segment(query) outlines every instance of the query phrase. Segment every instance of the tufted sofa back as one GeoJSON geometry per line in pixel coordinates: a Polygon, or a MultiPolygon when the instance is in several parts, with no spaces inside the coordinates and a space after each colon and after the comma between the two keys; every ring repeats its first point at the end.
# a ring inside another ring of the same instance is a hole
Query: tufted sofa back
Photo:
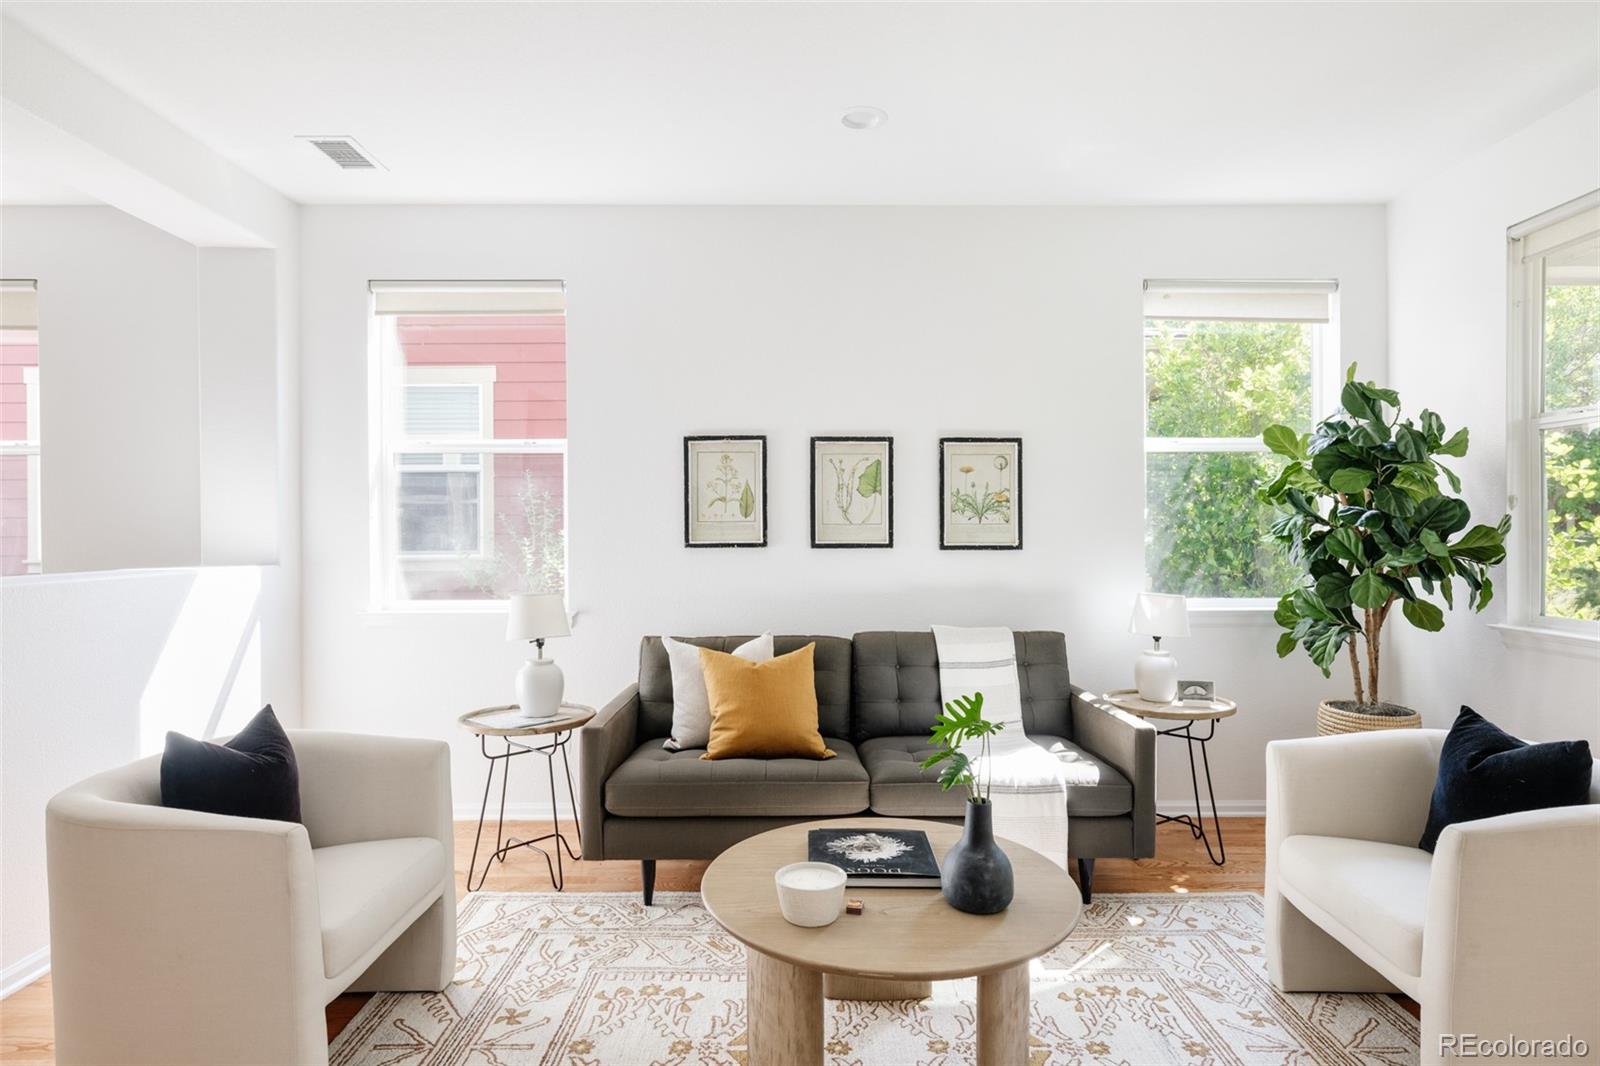
{"type": "MultiPolygon", "coordinates": [[[[785,655],[814,641],[814,671],[819,713],[819,731],[825,737],[848,739],[852,736],[850,702],[852,649],[850,640],[833,636],[776,635],[774,639],[774,654],[785,655]]],[[[639,674],[639,740],[663,738],[671,734],[673,699],[670,661],[659,636],[645,636],[641,642],[639,674]]],[[[674,637],[680,641],[729,653],[754,635],[736,636],[674,637]]]]}
{"type": "MultiPolygon", "coordinates": [[[[853,639],[853,672],[851,690],[854,716],[853,742],[882,736],[927,735],[942,710],[937,651],[932,631],[884,631],[857,633],[853,639]]],[[[1029,734],[1052,735],[1071,739],[1071,688],[1064,634],[1052,631],[1014,631],[1024,728],[1029,734]]]]}
{"type": "MultiPolygon", "coordinates": [[[[883,736],[927,735],[941,711],[937,649],[931,631],[884,631],[858,633],[852,639],[830,636],[781,635],[774,638],[775,654],[783,655],[815,641],[815,677],[821,735],[857,741],[883,736]]],[[[1024,727],[1028,733],[1072,738],[1070,706],[1071,689],[1064,635],[1053,631],[1015,631],[1024,727]]],[[[670,662],[659,636],[647,636],[641,641],[639,675],[639,740],[669,736],[673,704],[670,662]]],[[[690,644],[730,653],[750,636],[677,637],[690,644]]]]}

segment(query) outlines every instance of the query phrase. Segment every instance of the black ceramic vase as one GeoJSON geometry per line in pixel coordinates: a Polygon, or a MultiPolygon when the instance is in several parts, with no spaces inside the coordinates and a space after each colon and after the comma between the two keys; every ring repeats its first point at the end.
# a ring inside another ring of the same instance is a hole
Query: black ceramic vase
{"type": "Polygon", "coordinates": [[[1012,867],[1008,858],[995,841],[992,823],[992,804],[969,801],[966,807],[964,834],[945,855],[942,871],[942,893],[951,906],[964,912],[978,914],[993,914],[1004,910],[1012,900],[1014,891],[1012,867]]]}

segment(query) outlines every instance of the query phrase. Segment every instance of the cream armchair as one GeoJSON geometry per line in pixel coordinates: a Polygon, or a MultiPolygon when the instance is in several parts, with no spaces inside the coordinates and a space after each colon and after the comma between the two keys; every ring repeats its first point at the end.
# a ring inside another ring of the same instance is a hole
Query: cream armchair
{"type": "MultiPolygon", "coordinates": [[[[1267,746],[1267,864],[1265,884],[1268,964],[1272,982],[1286,992],[1403,992],[1422,1004],[1422,1064],[1463,1058],[1463,1038],[1540,1040],[1567,1037],[1586,1042],[1587,1056],[1566,1061],[1600,1062],[1600,805],[1519,813],[1447,827],[1432,856],[1416,847],[1425,826],[1444,730],[1397,730],[1273,742],[1267,746]]],[[[1600,784],[1591,785],[1591,800],[1600,803],[1600,784]]]]}
{"type": "Polygon", "coordinates": [[[449,754],[443,742],[291,730],[299,767],[303,824],[171,810],[160,806],[159,756],[92,777],[52,798],[46,811],[56,1056],[59,1064],[326,1064],[325,1004],[345,990],[440,991],[453,979],[456,941],[449,754]]]}

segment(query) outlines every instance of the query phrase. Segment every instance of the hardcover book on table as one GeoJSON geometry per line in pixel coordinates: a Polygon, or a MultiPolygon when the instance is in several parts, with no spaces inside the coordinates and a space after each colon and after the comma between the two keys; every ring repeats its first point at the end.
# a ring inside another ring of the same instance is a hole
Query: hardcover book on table
{"type": "Polygon", "coordinates": [[[845,870],[848,887],[938,888],[941,884],[939,867],[926,833],[919,830],[844,827],[832,829],[813,829],[808,832],[808,861],[833,864],[845,870]]]}

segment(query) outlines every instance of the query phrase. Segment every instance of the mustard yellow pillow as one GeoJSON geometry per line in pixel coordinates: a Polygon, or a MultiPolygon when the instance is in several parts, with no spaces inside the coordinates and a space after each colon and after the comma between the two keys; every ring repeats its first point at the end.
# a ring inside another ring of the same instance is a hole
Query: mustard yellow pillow
{"type": "Polygon", "coordinates": [[[711,714],[709,741],[703,759],[802,757],[820,759],[834,758],[835,753],[826,748],[818,730],[818,709],[814,678],[814,644],[808,644],[794,652],[759,663],[702,647],[700,653],[711,714]]]}

